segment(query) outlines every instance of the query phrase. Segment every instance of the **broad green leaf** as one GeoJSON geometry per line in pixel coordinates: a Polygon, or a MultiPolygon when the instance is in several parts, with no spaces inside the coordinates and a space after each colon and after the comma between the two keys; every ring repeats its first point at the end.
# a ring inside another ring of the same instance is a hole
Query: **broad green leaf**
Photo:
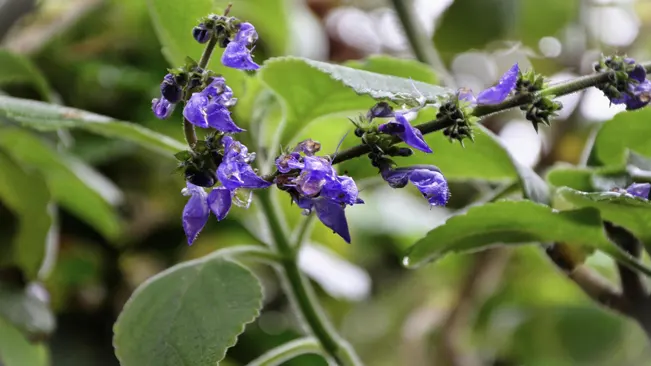
{"type": "Polygon", "coordinates": [[[43,344],[31,344],[20,331],[4,320],[0,317],[0,364],[7,366],[47,366],[50,364],[48,350],[43,344]]]}
{"type": "Polygon", "coordinates": [[[37,137],[25,130],[14,128],[0,129],[0,147],[22,164],[33,167],[42,173],[46,180],[55,201],[94,227],[108,239],[115,239],[119,233],[120,229],[119,219],[111,204],[121,201],[121,192],[109,181],[90,167],[79,161],[56,151],[45,144],[37,137]]]}
{"type": "Polygon", "coordinates": [[[585,168],[579,168],[564,166],[559,166],[549,171],[547,175],[547,179],[549,183],[557,187],[569,187],[577,190],[586,192],[603,191],[608,191],[614,188],[621,188],[625,187],[631,183],[631,179],[627,172],[621,168],[601,168],[597,169],[585,168]]]}
{"type": "Polygon", "coordinates": [[[0,49],[0,85],[15,83],[22,83],[31,84],[41,95],[43,99],[51,101],[51,90],[45,78],[39,70],[33,65],[31,61],[24,56],[12,53],[4,49],[0,49]]]}
{"type": "Polygon", "coordinates": [[[218,255],[210,255],[203,258],[179,264],[149,279],[136,290],[124,307],[114,327],[114,345],[117,356],[122,366],[156,365],[160,366],[173,365],[214,366],[223,358],[227,349],[235,344],[237,336],[244,330],[244,326],[258,316],[262,298],[261,287],[254,275],[247,269],[218,255]]]}
{"type": "Polygon", "coordinates": [[[375,73],[395,76],[422,82],[434,85],[438,83],[438,79],[431,67],[418,61],[409,59],[403,59],[382,55],[373,55],[363,60],[355,60],[346,62],[344,65],[352,68],[364,70],[375,73]]]}
{"type": "Polygon", "coordinates": [[[591,165],[622,166],[627,160],[629,149],[645,157],[651,157],[651,144],[649,144],[649,136],[651,136],[651,110],[647,108],[640,110],[617,114],[614,118],[609,121],[605,122],[596,135],[592,151],[588,163],[591,165]]]}
{"type": "MultiPolygon", "coordinates": [[[[43,177],[37,172],[25,169],[17,164],[0,151],[0,200],[2,204],[14,213],[18,219],[18,227],[11,246],[11,261],[20,267],[28,279],[32,280],[36,278],[45,256],[48,234],[52,224],[52,218],[48,209],[51,200],[50,193],[43,177]]],[[[3,262],[9,258],[1,258],[0,262],[3,262]]]]}
{"type": "MultiPolygon", "coordinates": [[[[417,97],[416,89],[432,102],[452,91],[442,87],[393,76],[378,74],[353,68],[294,57],[282,57],[268,60],[259,73],[261,80],[283,101],[285,122],[282,128],[280,142],[286,145],[302,129],[315,119],[337,113],[367,111],[374,103],[374,99],[389,99],[394,100],[406,96],[417,97]]],[[[350,123],[343,119],[346,124],[350,123]]]]}
{"type": "Polygon", "coordinates": [[[430,231],[425,237],[411,247],[404,260],[406,266],[415,267],[437,259],[449,253],[466,253],[481,250],[499,244],[511,245],[538,242],[562,242],[569,245],[578,245],[600,250],[617,260],[650,276],[651,270],[626,253],[620,250],[606,238],[602,226],[602,219],[597,210],[588,208],[579,210],[555,212],[550,207],[529,201],[501,201],[472,208],[465,214],[449,218],[446,223],[430,231]]]}
{"type": "Polygon", "coordinates": [[[132,142],[173,158],[172,154],[187,148],[185,144],[166,136],[133,123],[117,121],[108,117],[80,110],[31,100],[0,96],[0,123],[5,116],[9,121],[14,121],[38,130],[49,131],[65,128],[79,128],[111,138],[117,138],[132,142]]]}
{"type": "Polygon", "coordinates": [[[288,42],[291,38],[289,26],[291,25],[290,10],[291,12],[291,1],[287,0],[241,0],[234,2],[231,0],[216,0],[215,3],[220,10],[225,8],[229,3],[233,3],[229,15],[237,17],[243,21],[249,22],[254,25],[259,36],[258,43],[262,43],[271,54],[276,55],[285,55],[288,48],[288,42]]]}
{"type": "Polygon", "coordinates": [[[35,293],[35,289],[39,286],[38,291],[45,291],[39,284],[33,284],[24,288],[19,288],[13,285],[0,283],[0,320],[4,319],[15,327],[31,339],[43,339],[55,330],[55,319],[53,314],[48,305],[39,299],[35,293]]]}
{"type": "Polygon", "coordinates": [[[614,192],[588,193],[577,191],[570,188],[561,188],[556,192],[559,196],[573,205],[580,208],[587,207],[591,207],[600,211],[603,219],[625,228],[630,231],[643,242],[647,250],[651,250],[651,203],[647,200],[629,195],[624,193],[614,192]]]}

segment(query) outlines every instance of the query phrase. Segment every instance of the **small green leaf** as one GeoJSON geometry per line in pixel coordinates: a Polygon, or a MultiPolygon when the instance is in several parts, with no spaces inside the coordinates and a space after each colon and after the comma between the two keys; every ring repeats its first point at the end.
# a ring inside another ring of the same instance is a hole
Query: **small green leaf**
{"type": "Polygon", "coordinates": [[[557,191],[558,195],[576,207],[591,207],[599,210],[603,219],[625,228],[630,231],[643,242],[647,250],[651,250],[651,203],[647,200],[629,195],[625,193],[615,192],[587,193],[574,190],[570,188],[562,188],[557,191]]]}
{"type": "MultiPolygon", "coordinates": [[[[45,338],[55,330],[55,319],[53,314],[48,305],[39,299],[30,287],[41,286],[38,284],[33,284],[25,288],[18,288],[13,285],[0,283],[0,321],[3,319],[10,323],[25,335],[31,339],[41,339],[45,338]]],[[[45,291],[42,287],[38,291],[45,291]]]]}
{"type": "Polygon", "coordinates": [[[363,60],[355,60],[346,62],[344,65],[352,68],[364,70],[375,73],[400,77],[407,79],[411,79],[434,85],[438,84],[438,78],[430,66],[415,60],[407,59],[403,59],[382,55],[373,55],[363,60]]]}
{"type": "Polygon", "coordinates": [[[7,366],[47,366],[50,364],[48,350],[43,344],[31,344],[20,331],[4,320],[0,317],[0,364],[7,366]]]}
{"type": "MultiPolygon", "coordinates": [[[[398,77],[373,73],[348,67],[293,57],[281,57],[268,60],[258,74],[261,79],[284,103],[285,123],[282,127],[280,143],[288,144],[294,136],[315,119],[336,113],[347,112],[351,113],[367,110],[375,103],[374,99],[389,99],[394,100],[406,96],[417,97],[416,87],[428,100],[434,101],[439,97],[450,94],[451,90],[442,87],[398,77]]],[[[342,117],[342,124],[350,124],[346,119],[342,117]]]]}
{"type": "MultiPolygon", "coordinates": [[[[51,200],[50,193],[43,177],[36,172],[23,169],[0,150],[0,201],[18,217],[19,222],[17,232],[11,246],[11,257],[14,263],[18,265],[29,280],[36,279],[40,268],[45,257],[48,234],[52,224],[52,218],[48,209],[51,200]]],[[[1,258],[0,262],[4,265],[5,258],[1,258]]]]}
{"type": "Polygon", "coordinates": [[[650,276],[651,269],[647,268],[634,258],[619,249],[606,238],[602,226],[602,219],[597,210],[588,208],[579,210],[556,212],[547,206],[528,201],[501,201],[471,208],[466,214],[452,217],[444,224],[430,231],[425,237],[412,246],[404,260],[406,266],[415,267],[437,259],[449,253],[466,253],[481,250],[499,244],[511,245],[538,242],[562,242],[569,245],[583,246],[600,250],[617,260],[650,276]]]}
{"type": "Polygon", "coordinates": [[[62,128],[79,128],[111,138],[117,138],[129,141],[163,154],[170,156],[178,151],[186,149],[186,145],[169,137],[135,124],[127,122],[116,121],[108,117],[76,109],[24,99],[0,96],[0,117],[5,117],[12,121],[18,122],[28,127],[44,131],[52,131],[62,128]]]}
{"type": "Polygon", "coordinates": [[[617,114],[614,118],[604,124],[596,135],[593,147],[588,161],[589,165],[622,166],[626,163],[629,149],[630,150],[645,157],[651,157],[651,145],[648,137],[651,136],[651,109],[646,108],[640,110],[617,114]]]}
{"type": "Polygon", "coordinates": [[[258,316],[262,298],[261,287],[254,275],[247,269],[218,255],[210,255],[204,258],[179,264],[149,279],[136,290],[124,307],[114,327],[114,345],[117,356],[122,366],[156,365],[160,366],[173,365],[214,366],[223,358],[227,349],[235,344],[237,336],[244,330],[244,326],[258,316]]]}
{"type": "Polygon", "coordinates": [[[15,128],[0,129],[0,147],[13,157],[17,161],[26,166],[30,166],[40,171],[45,178],[55,201],[94,227],[108,239],[115,239],[119,233],[120,229],[119,219],[111,205],[117,203],[121,200],[121,192],[109,181],[93,169],[82,162],[58,152],[46,145],[38,138],[27,131],[15,128]]]}
{"type": "Polygon", "coordinates": [[[0,49],[0,85],[16,83],[24,83],[31,84],[40,93],[42,98],[51,102],[51,96],[52,92],[45,78],[39,70],[33,65],[31,61],[24,56],[12,53],[4,49],[0,49]]]}

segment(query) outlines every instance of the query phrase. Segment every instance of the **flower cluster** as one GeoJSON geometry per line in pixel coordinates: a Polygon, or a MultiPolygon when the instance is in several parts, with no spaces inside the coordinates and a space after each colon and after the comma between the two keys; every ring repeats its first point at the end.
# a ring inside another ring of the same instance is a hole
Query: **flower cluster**
{"type": "Polygon", "coordinates": [[[253,61],[251,53],[258,38],[258,35],[253,25],[247,22],[241,22],[236,18],[213,14],[206,17],[193,29],[192,34],[195,40],[200,43],[205,43],[214,40],[220,47],[225,48],[221,60],[223,65],[229,67],[242,70],[258,70],[260,66],[253,61]]]}
{"type": "Polygon", "coordinates": [[[614,104],[625,104],[627,110],[633,110],[645,107],[651,100],[651,83],[646,77],[646,69],[641,65],[636,63],[633,59],[618,56],[604,58],[594,65],[595,71],[600,72],[607,73],[608,77],[608,81],[597,86],[609,99],[614,104]]]}
{"type": "Polygon", "coordinates": [[[337,175],[329,158],[315,155],[320,149],[320,144],[310,139],[300,143],[290,152],[283,154],[276,159],[276,167],[281,174],[275,180],[277,185],[280,189],[288,192],[294,202],[308,214],[314,210],[319,220],[349,243],[351,240],[344,210],[346,206],[365,203],[358,197],[359,191],[352,177],[337,175]]]}

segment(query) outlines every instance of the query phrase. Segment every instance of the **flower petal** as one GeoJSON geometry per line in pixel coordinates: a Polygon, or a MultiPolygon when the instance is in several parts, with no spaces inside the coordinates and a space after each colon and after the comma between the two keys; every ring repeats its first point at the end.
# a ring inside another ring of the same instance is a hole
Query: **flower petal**
{"type": "Polygon", "coordinates": [[[513,89],[515,88],[518,77],[519,69],[517,62],[500,78],[498,84],[479,93],[476,99],[478,104],[498,104],[505,100],[513,89]]]}
{"type": "Polygon", "coordinates": [[[421,132],[417,129],[412,126],[402,113],[395,112],[396,122],[403,126],[405,129],[403,133],[397,135],[408,145],[414,148],[427,153],[432,153],[432,150],[425,141],[421,132]]]}
{"type": "Polygon", "coordinates": [[[340,176],[335,179],[327,182],[323,187],[321,191],[321,196],[322,196],[338,203],[343,204],[354,205],[357,201],[359,191],[353,179],[347,176],[340,176]]]}
{"type": "Polygon", "coordinates": [[[651,191],[651,184],[649,183],[634,183],[627,187],[626,189],[627,193],[631,194],[631,195],[646,199],[649,199],[649,195],[651,191]]]}
{"type": "Polygon", "coordinates": [[[349,230],[344,211],[344,207],[340,204],[325,198],[314,199],[314,206],[318,218],[324,225],[331,229],[348,243],[352,242],[351,241],[349,230]]]}
{"type": "Polygon", "coordinates": [[[223,220],[227,215],[232,205],[232,193],[227,188],[223,187],[215,187],[210,193],[207,198],[207,202],[208,206],[217,218],[218,222],[219,221],[223,220]]]}
{"type": "Polygon", "coordinates": [[[161,119],[165,119],[169,117],[172,113],[174,109],[175,105],[171,103],[163,97],[159,98],[152,99],[152,110],[157,118],[161,119]]]}
{"type": "Polygon", "coordinates": [[[208,220],[210,213],[207,200],[207,195],[203,189],[188,182],[187,184],[187,188],[182,191],[184,195],[191,195],[183,210],[182,219],[183,227],[188,241],[188,245],[192,245],[205,225],[208,220]]]}
{"type": "Polygon", "coordinates": [[[251,53],[245,42],[241,42],[231,41],[226,47],[221,60],[223,65],[229,67],[242,70],[256,70],[261,67],[253,61],[251,53]]]}
{"type": "Polygon", "coordinates": [[[206,128],[209,126],[206,118],[204,109],[208,106],[209,102],[210,102],[208,97],[201,93],[193,93],[193,94],[188,102],[185,106],[183,113],[184,118],[194,125],[201,128],[206,128]]]}
{"type": "Polygon", "coordinates": [[[458,100],[468,102],[473,105],[477,103],[477,100],[474,95],[471,89],[467,88],[460,88],[457,93],[457,96],[458,100]]]}
{"type": "Polygon", "coordinates": [[[440,206],[445,206],[450,196],[447,182],[442,174],[436,171],[421,169],[415,169],[410,175],[410,180],[419,190],[431,205],[440,206]]]}
{"type": "Polygon", "coordinates": [[[234,122],[231,117],[231,113],[228,108],[220,104],[216,103],[212,103],[205,108],[205,119],[210,127],[214,128],[219,131],[227,133],[236,133],[241,132],[245,130],[237,126],[234,122]]]}
{"type": "Polygon", "coordinates": [[[282,173],[287,173],[295,169],[303,169],[305,165],[300,160],[300,154],[297,152],[293,152],[288,154],[284,154],[280,156],[276,159],[275,164],[278,170],[282,173]]]}
{"type": "Polygon", "coordinates": [[[240,23],[239,29],[235,37],[234,42],[243,43],[250,45],[254,45],[258,38],[258,35],[253,25],[247,22],[240,23]]]}

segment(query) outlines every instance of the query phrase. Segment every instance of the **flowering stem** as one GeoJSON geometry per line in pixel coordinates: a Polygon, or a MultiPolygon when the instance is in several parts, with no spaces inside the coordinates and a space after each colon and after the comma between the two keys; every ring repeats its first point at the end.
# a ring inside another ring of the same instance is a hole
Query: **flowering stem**
{"type": "Polygon", "coordinates": [[[422,28],[420,22],[414,15],[412,2],[405,0],[391,0],[393,6],[397,14],[413,52],[417,59],[421,62],[430,65],[436,72],[446,86],[454,88],[454,79],[447,71],[443,63],[440,59],[431,41],[422,28]]]}
{"type": "Polygon", "coordinates": [[[321,354],[322,352],[317,340],[311,337],[306,337],[289,342],[270,350],[264,354],[247,364],[247,366],[276,366],[281,365],[290,360],[298,356],[306,354],[321,354]]]}
{"type": "Polygon", "coordinates": [[[297,252],[291,244],[279,218],[280,214],[276,210],[269,190],[259,190],[258,201],[268,221],[275,248],[281,257],[280,263],[282,267],[279,273],[286,285],[288,293],[293,300],[303,319],[307,324],[310,331],[319,342],[323,351],[335,361],[338,366],[355,366],[360,365],[358,358],[347,343],[336,332],[325,316],[316,299],[311,285],[300,271],[297,261],[297,252]]]}

